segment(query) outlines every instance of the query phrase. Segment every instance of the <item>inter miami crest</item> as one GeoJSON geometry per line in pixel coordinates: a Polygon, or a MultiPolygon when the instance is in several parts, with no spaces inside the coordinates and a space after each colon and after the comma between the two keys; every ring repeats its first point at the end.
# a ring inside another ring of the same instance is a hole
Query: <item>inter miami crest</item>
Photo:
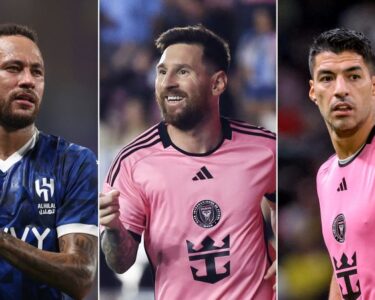
{"type": "Polygon", "coordinates": [[[342,243],[345,241],[346,225],[345,218],[343,214],[338,214],[340,215],[337,215],[333,222],[332,227],[334,237],[338,242],[342,243]]]}
{"type": "Polygon", "coordinates": [[[196,204],[193,210],[193,218],[195,222],[195,223],[204,228],[210,228],[216,225],[219,221],[221,217],[221,211],[219,206],[214,202],[210,200],[202,200],[196,204]]]}

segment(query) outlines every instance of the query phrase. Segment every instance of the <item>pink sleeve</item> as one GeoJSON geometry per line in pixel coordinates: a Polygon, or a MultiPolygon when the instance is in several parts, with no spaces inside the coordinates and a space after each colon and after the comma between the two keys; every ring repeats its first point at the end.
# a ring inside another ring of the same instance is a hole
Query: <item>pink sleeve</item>
{"type": "Polygon", "coordinates": [[[103,192],[108,192],[114,189],[119,191],[120,193],[119,203],[120,207],[120,220],[126,229],[135,233],[141,236],[145,228],[146,220],[146,210],[144,201],[138,188],[136,183],[132,179],[131,173],[126,164],[122,164],[119,173],[116,177],[112,186],[107,183],[104,184],[103,188],[103,192]]]}

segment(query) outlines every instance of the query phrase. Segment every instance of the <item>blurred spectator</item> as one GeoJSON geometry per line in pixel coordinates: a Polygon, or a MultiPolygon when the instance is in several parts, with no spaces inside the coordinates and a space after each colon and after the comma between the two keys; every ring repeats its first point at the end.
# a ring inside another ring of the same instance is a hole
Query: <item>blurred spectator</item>
{"type": "MultiPolygon", "coordinates": [[[[242,80],[240,93],[244,100],[245,115],[256,120],[263,117],[267,118],[269,113],[273,115],[274,102],[276,89],[275,85],[276,81],[276,44],[274,26],[270,13],[266,9],[260,8],[253,11],[252,23],[241,36],[237,52],[237,66],[239,74],[239,80],[242,80]]],[[[265,123],[261,118],[259,121],[265,123]]]]}

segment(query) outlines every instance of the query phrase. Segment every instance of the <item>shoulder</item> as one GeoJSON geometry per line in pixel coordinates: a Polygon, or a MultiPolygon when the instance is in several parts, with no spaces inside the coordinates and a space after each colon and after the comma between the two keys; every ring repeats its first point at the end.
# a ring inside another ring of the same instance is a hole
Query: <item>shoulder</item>
{"type": "Polygon", "coordinates": [[[162,123],[158,123],[142,133],[138,136],[132,141],[121,149],[118,153],[113,160],[108,174],[107,181],[112,182],[114,181],[123,165],[126,164],[129,168],[137,162],[151,155],[164,149],[162,138],[160,132],[160,127],[162,123]]]}
{"type": "Polygon", "coordinates": [[[96,161],[96,157],[92,150],[74,143],[69,142],[62,137],[48,134],[41,132],[40,131],[36,145],[36,151],[40,154],[48,154],[48,156],[53,155],[58,159],[68,159],[81,161],[84,160],[91,160],[96,161]]]}
{"type": "Polygon", "coordinates": [[[330,171],[335,164],[337,164],[337,158],[336,154],[333,154],[321,165],[317,173],[317,181],[322,180],[330,171]]]}
{"type": "Polygon", "coordinates": [[[148,155],[155,150],[160,148],[159,145],[162,144],[162,139],[161,139],[159,127],[160,127],[160,123],[153,126],[139,135],[133,140],[128,144],[121,148],[117,155],[116,159],[124,160],[129,157],[133,158],[141,158],[148,155]]]}
{"type": "Polygon", "coordinates": [[[227,118],[225,119],[228,123],[232,133],[232,140],[236,143],[247,145],[259,147],[265,147],[271,149],[274,153],[276,150],[276,134],[273,132],[262,127],[253,125],[243,121],[227,118]]]}
{"type": "Polygon", "coordinates": [[[275,133],[260,126],[256,126],[243,121],[233,119],[229,118],[225,118],[229,124],[229,125],[233,132],[242,136],[245,136],[259,139],[260,140],[265,139],[276,140],[276,135],[275,133]]]}

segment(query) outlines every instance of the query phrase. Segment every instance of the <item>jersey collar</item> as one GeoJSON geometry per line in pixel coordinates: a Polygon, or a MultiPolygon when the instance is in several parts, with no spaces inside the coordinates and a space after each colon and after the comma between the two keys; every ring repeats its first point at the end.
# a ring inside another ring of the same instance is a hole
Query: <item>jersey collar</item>
{"type": "Polygon", "coordinates": [[[364,145],[353,155],[350,158],[342,160],[343,161],[338,160],[338,163],[339,167],[344,167],[351,163],[357,157],[358,157],[363,150],[367,144],[371,144],[375,134],[375,125],[370,132],[368,137],[364,145]]]}
{"type": "Polygon", "coordinates": [[[160,137],[164,148],[166,148],[170,146],[174,147],[175,149],[184,154],[191,156],[206,156],[216,151],[223,144],[224,140],[231,140],[232,138],[232,131],[229,123],[227,119],[225,118],[221,118],[221,121],[223,137],[222,141],[213,149],[209,151],[210,152],[195,154],[197,153],[190,153],[183,150],[179,148],[174,144],[173,143],[168,133],[166,123],[163,121],[159,123],[158,128],[160,137]]]}
{"type": "Polygon", "coordinates": [[[35,131],[33,135],[24,145],[5,160],[0,160],[0,170],[4,173],[8,170],[15,164],[22,159],[25,154],[26,153],[34,147],[39,135],[39,132],[36,128],[35,131]]]}

